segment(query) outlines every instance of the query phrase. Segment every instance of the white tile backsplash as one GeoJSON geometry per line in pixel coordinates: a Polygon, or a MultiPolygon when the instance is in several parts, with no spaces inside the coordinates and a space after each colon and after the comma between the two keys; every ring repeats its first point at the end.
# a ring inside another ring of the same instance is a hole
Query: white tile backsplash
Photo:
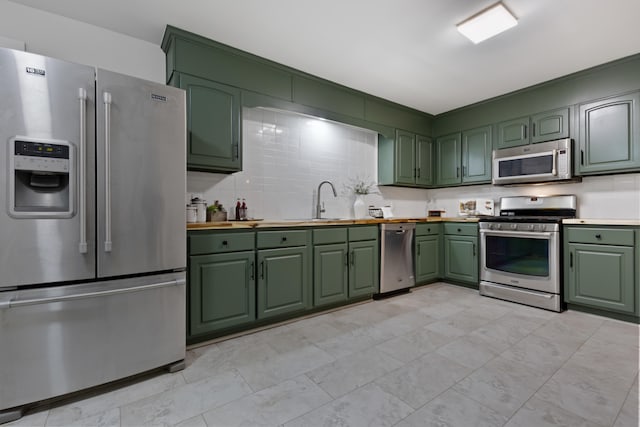
{"type": "MultiPolygon", "coordinates": [[[[320,182],[329,179],[334,185],[339,196],[334,198],[328,185],[322,187],[322,197],[326,210],[324,217],[352,218],[355,196],[345,188],[355,177],[374,182],[377,178],[377,134],[371,131],[293,113],[259,108],[244,108],[243,113],[243,171],[229,175],[195,172],[187,172],[187,192],[202,194],[209,204],[218,199],[232,212],[237,198],[246,198],[250,217],[272,219],[294,219],[311,218],[315,215],[316,190],[320,182]]],[[[379,194],[365,195],[365,204],[374,206],[391,205],[395,216],[400,217],[425,216],[428,209],[445,209],[447,216],[457,216],[459,199],[476,198],[488,198],[498,202],[499,197],[517,195],[539,195],[576,194],[578,199],[578,217],[588,218],[640,219],[640,173],[607,176],[585,177],[581,183],[509,187],[482,185],[427,190],[384,186],[379,187],[379,194]]]]}

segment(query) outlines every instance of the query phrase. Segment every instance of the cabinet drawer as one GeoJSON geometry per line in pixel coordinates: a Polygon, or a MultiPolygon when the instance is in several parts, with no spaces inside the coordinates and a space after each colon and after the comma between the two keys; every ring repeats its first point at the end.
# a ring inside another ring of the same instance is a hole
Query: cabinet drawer
{"type": "Polygon", "coordinates": [[[347,228],[342,228],[327,227],[319,229],[313,229],[313,243],[316,245],[320,244],[343,243],[347,242],[347,228]]]}
{"type": "Polygon", "coordinates": [[[254,238],[255,232],[243,232],[239,233],[217,233],[195,234],[190,234],[189,239],[189,251],[190,255],[221,253],[242,251],[249,250],[254,250],[255,246],[254,238]]]}
{"type": "Polygon", "coordinates": [[[568,238],[569,242],[613,245],[634,246],[634,231],[630,229],[618,229],[596,228],[570,227],[568,230],[568,238]]]}
{"type": "Polygon", "coordinates": [[[261,249],[264,248],[274,248],[298,246],[303,246],[308,244],[308,233],[304,230],[276,230],[274,231],[262,231],[257,233],[257,248],[261,249]]]}
{"type": "Polygon", "coordinates": [[[415,233],[416,236],[431,235],[436,235],[440,233],[441,229],[441,225],[436,223],[417,223],[415,233]]]}
{"type": "Polygon", "coordinates": [[[348,234],[349,240],[350,241],[374,240],[378,238],[378,225],[373,226],[351,227],[350,226],[348,234]]]}
{"type": "Polygon", "coordinates": [[[478,225],[475,223],[470,224],[462,223],[444,223],[444,234],[453,235],[458,235],[477,236],[478,232],[478,225]]]}

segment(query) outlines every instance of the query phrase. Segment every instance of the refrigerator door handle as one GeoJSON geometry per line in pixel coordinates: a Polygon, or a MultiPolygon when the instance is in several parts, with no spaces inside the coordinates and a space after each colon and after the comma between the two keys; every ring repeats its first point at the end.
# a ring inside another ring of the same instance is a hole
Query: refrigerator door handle
{"type": "Polygon", "coordinates": [[[110,164],[111,116],[111,109],[112,97],[111,93],[105,91],[103,94],[103,101],[105,105],[105,175],[105,233],[104,252],[111,252],[112,248],[111,233],[111,201],[110,164]]]}
{"type": "Polygon", "coordinates": [[[11,300],[1,305],[0,304],[0,309],[14,308],[19,307],[45,304],[52,303],[69,301],[114,295],[142,291],[165,287],[186,285],[186,279],[177,279],[169,281],[136,286],[132,286],[128,287],[103,291],[98,291],[81,293],[44,298],[17,300],[11,300]]]}
{"type": "Polygon", "coordinates": [[[83,254],[87,253],[87,226],[86,221],[87,217],[86,208],[86,126],[86,105],[87,93],[84,88],[79,88],[78,95],[80,112],[79,159],[79,207],[80,229],[80,233],[79,252],[83,254]]]}

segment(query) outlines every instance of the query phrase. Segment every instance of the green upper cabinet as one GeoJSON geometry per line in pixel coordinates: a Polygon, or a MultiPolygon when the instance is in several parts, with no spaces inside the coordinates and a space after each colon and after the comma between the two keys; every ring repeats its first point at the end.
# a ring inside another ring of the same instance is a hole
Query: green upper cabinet
{"type": "Polygon", "coordinates": [[[192,170],[227,173],[241,170],[242,164],[242,152],[240,140],[241,130],[241,114],[240,91],[235,88],[196,77],[183,74],[175,74],[173,83],[186,91],[187,107],[187,169],[192,170]]]}
{"type": "Polygon", "coordinates": [[[565,138],[569,137],[569,108],[563,108],[538,114],[531,116],[531,142],[536,143],[565,138]]]}
{"type": "Polygon", "coordinates": [[[316,78],[297,76],[293,76],[293,101],[296,103],[319,108],[324,110],[331,111],[353,117],[364,119],[365,101],[363,94],[347,88],[316,78]]]}
{"type": "Polygon", "coordinates": [[[491,181],[492,130],[491,125],[439,137],[436,141],[436,166],[437,174],[436,185],[441,186],[478,183],[486,183],[491,181]]]}
{"type": "Polygon", "coordinates": [[[415,172],[415,134],[400,130],[396,131],[395,152],[395,183],[400,184],[414,184],[416,175],[415,172]]]}
{"type": "Polygon", "coordinates": [[[502,122],[498,124],[498,139],[496,148],[499,149],[525,145],[529,144],[529,138],[528,134],[529,128],[529,117],[523,117],[502,122]]]}
{"type": "Polygon", "coordinates": [[[415,142],[416,152],[415,156],[416,160],[416,184],[422,186],[432,186],[434,182],[433,163],[433,143],[431,138],[425,137],[420,135],[416,135],[416,144],[415,142]]]}
{"type": "Polygon", "coordinates": [[[604,99],[579,105],[579,173],[583,175],[610,172],[640,171],[640,91],[628,94],[604,99]]]}
{"type": "Polygon", "coordinates": [[[461,133],[457,133],[440,137],[436,139],[436,168],[437,174],[436,185],[440,186],[453,185],[461,183],[460,169],[461,167],[461,133]]]}
{"type": "Polygon", "coordinates": [[[498,132],[496,146],[497,149],[506,148],[565,138],[569,137],[569,108],[566,107],[540,113],[531,116],[517,118],[498,123],[498,132]]]}
{"type": "Polygon", "coordinates": [[[491,178],[492,140],[492,126],[486,126],[470,130],[462,133],[462,183],[490,182],[491,178]]]}
{"type": "Polygon", "coordinates": [[[432,159],[433,145],[431,138],[398,129],[394,140],[380,135],[378,147],[378,184],[383,185],[397,185],[423,187],[430,187],[433,183],[433,163],[432,159]]]}

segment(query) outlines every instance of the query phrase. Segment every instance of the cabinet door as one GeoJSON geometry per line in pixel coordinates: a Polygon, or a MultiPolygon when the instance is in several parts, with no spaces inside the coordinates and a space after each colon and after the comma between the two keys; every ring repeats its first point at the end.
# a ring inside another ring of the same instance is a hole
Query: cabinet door
{"type": "Polygon", "coordinates": [[[569,108],[563,108],[538,114],[531,116],[531,142],[536,143],[565,138],[569,136],[569,108]]]}
{"type": "Polygon", "coordinates": [[[447,278],[478,285],[478,252],[477,237],[444,235],[444,264],[445,268],[444,275],[447,278]]]}
{"type": "Polygon", "coordinates": [[[434,235],[416,237],[415,244],[415,270],[416,282],[417,284],[433,280],[440,277],[440,252],[439,248],[440,244],[440,236],[434,235]]]}
{"type": "Polygon", "coordinates": [[[461,183],[461,134],[457,133],[451,135],[440,137],[436,140],[436,162],[437,176],[436,185],[451,185],[461,183]]]}
{"type": "Polygon", "coordinates": [[[526,145],[529,143],[529,137],[528,133],[529,129],[529,117],[523,117],[499,123],[498,126],[498,130],[497,149],[526,145]]]}
{"type": "Polygon", "coordinates": [[[401,184],[415,184],[415,134],[404,131],[398,129],[396,132],[395,155],[395,182],[401,184]]]}
{"type": "Polygon", "coordinates": [[[181,74],[179,80],[179,84],[181,88],[186,90],[187,110],[187,165],[188,169],[218,172],[231,172],[241,170],[241,146],[240,142],[241,114],[240,93],[238,89],[199,78],[181,74]]]}
{"type": "Polygon", "coordinates": [[[427,137],[419,135],[416,135],[415,149],[416,169],[416,184],[424,186],[429,186],[433,185],[433,144],[431,139],[427,137]]]}
{"type": "Polygon", "coordinates": [[[579,141],[580,153],[579,172],[583,174],[635,170],[640,169],[640,111],[640,91],[630,94],[580,105],[579,110],[579,141]]]}
{"type": "Polygon", "coordinates": [[[568,303],[582,304],[603,309],[633,314],[636,309],[635,305],[634,268],[634,247],[584,244],[569,244],[569,284],[565,291],[565,297],[568,303]]]}
{"type": "Polygon", "coordinates": [[[373,241],[367,241],[353,242],[349,243],[349,296],[350,298],[379,292],[379,253],[377,240],[373,241]]]}
{"type": "Polygon", "coordinates": [[[255,270],[254,265],[255,255],[253,251],[232,253],[195,256],[191,256],[189,260],[189,335],[195,335],[218,330],[250,322],[256,319],[255,304],[255,270]]]}
{"type": "Polygon", "coordinates": [[[347,244],[342,242],[341,244],[331,244],[314,246],[314,265],[313,263],[314,277],[313,283],[314,293],[314,306],[318,306],[347,300],[348,267],[347,244]]]}
{"type": "Polygon", "coordinates": [[[309,290],[310,284],[308,263],[309,263],[308,247],[293,247],[258,251],[257,261],[258,269],[258,291],[257,314],[258,318],[266,318],[309,308],[310,294],[309,290]]]}
{"type": "Polygon", "coordinates": [[[492,177],[491,172],[492,148],[492,126],[483,127],[463,132],[462,135],[462,182],[468,183],[473,182],[490,182],[492,177]]]}

